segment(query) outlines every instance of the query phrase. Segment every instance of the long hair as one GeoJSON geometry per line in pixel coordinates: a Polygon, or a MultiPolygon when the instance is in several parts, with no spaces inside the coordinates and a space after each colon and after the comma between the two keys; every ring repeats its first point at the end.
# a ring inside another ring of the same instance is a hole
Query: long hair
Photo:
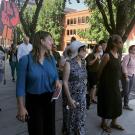
{"type": "Polygon", "coordinates": [[[96,44],[94,47],[93,51],[94,55],[96,53],[99,46],[101,46],[101,44],[96,44]]]}
{"type": "MultiPolygon", "coordinates": [[[[34,36],[33,42],[32,45],[33,43],[33,48],[32,53],[35,61],[38,62],[39,62],[40,57],[41,43],[41,39],[44,39],[48,37],[49,36],[51,36],[52,37],[50,33],[45,31],[39,31],[37,32],[36,32],[34,36]]],[[[50,56],[50,53],[47,49],[45,52],[45,56],[47,57],[50,56]]]]}
{"type": "Polygon", "coordinates": [[[121,38],[119,35],[115,34],[114,34],[111,36],[110,37],[108,40],[107,44],[106,53],[108,53],[115,47],[114,44],[115,43],[117,43],[119,38],[121,38]]]}

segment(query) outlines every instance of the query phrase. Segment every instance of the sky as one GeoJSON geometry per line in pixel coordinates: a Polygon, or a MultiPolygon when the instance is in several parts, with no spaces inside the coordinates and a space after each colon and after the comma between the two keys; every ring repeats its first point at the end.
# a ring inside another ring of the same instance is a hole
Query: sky
{"type": "Polygon", "coordinates": [[[82,10],[87,9],[87,7],[84,3],[84,0],[80,0],[80,3],[77,3],[76,0],[70,0],[72,4],[69,4],[68,0],[67,0],[66,7],[71,8],[78,10],[82,10]]]}
{"type": "MultiPolygon", "coordinates": [[[[88,9],[86,8],[88,7],[84,4],[84,0],[80,0],[80,3],[77,3],[76,0],[70,0],[72,4],[69,4],[68,0],[67,0],[66,7],[71,8],[78,10],[88,9]]],[[[0,4],[1,2],[3,0],[0,0],[0,4]]]]}

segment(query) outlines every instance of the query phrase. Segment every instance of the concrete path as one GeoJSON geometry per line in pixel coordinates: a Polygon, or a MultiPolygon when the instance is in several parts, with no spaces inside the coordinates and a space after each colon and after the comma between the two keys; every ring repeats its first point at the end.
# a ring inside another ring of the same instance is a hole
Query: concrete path
{"type": "MultiPolygon", "coordinates": [[[[11,80],[9,67],[7,64],[6,69],[6,75],[7,81],[6,85],[0,84],[0,108],[2,108],[2,110],[0,113],[0,135],[28,135],[26,125],[25,123],[22,123],[17,120],[16,119],[16,106],[15,87],[15,82],[12,82],[11,80]]],[[[124,126],[125,130],[123,132],[115,130],[110,134],[113,135],[135,135],[135,111],[128,111],[123,110],[123,115],[117,120],[124,126]]],[[[103,133],[99,126],[100,122],[100,118],[98,116],[97,118],[96,109],[96,105],[93,105],[89,108],[91,109],[87,111],[87,119],[86,123],[87,127],[87,135],[108,135],[105,133],[103,133]]],[[[61,97],[56,103],[56,129],[57,135],[63,135],[61,134],[62,118],[62,114],[61,97]]],[[[134,109],[135,110],[135,100],[132,100],[131,99],[130,104],[134,109]]]]}

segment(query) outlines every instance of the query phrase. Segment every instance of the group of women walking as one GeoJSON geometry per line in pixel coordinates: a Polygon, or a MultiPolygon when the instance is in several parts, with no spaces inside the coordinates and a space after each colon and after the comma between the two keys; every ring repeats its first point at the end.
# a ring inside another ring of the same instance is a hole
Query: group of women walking
{"type": "MultiPolygon", "coordinates": [[[[99,45],[96,46],[94,53],[85,60],[86,55],[87,53],[85,44],[78,41],[73,41],[66,50],[70,56],[65,62],[63,69],[63,90],[67,101],[68,111],[66,116],[68,117],[66,131],[64,134],[69,135],[86,135],[86,129],[85,125],[86,115],[86,105],[87,81],[89,84],[91,89],[98,88],[97,95],[97,114],[102,118],[101,123],[101,128],[106,131],[110,133],[112,128],[123,130],[125,129],[121,125],[117,123],[117,119],[122,113],[122,100],[119,86],[119,82],[121,74],[121,64],[119,52],[122,49],[123,45],[121,37],[118,35],[112,35],[108,40],[106,51],[103,56],[100,55],[102,47],[99,45]],[[109,126],[105,119],[112,119],[111,124],[110,122],[109,126]],[[93,65],[95,62],[96,70],[88,65],[93,65]],[[90,78],[93,76],[93,80],[90,78]],[[91,82],[88,81],[91,80],[91,82]]],[[[53,94],[55,90],[61,89],[62,85],[60,83],[56,67],[56,63],[52,54],[51,51],[53,44],[53,39],[50,33],[44,31],[40,31],[35,34],[33,45],[33,50],[30,54],[25,56],[20,59],[18,67],[17,86],[16,88],[17,92],[17,101],[18,109],[17,118],[22,121],[28,121],[28,129],[29,135],[55,135],[55,102],[51,100],[53,94]],[[24,104],[24,97],[26,97],[26,100],[24,104]]],[[[93,103],[95,101],[95,97],[91,95],[93,103]]]]}

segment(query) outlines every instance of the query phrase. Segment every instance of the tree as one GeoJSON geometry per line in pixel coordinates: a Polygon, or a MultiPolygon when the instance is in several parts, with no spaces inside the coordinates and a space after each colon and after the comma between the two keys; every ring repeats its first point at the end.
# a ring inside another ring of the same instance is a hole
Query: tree
{"type": "Polygon", "coordinates": [[[64,14],[65,2],[64,0],[46,0],[44,3],[42,10],[41,8],[41,12],[40,14],[37,28],[38,30],[43,29],[50,32],[55,40],[55,42],[58,46],[60,43],[63,27],[63,24],[62,23],[64,18],[64,14]]]}
{"type": "Polygon", "coordinates": [[[33,10],[34,12],[31,17],[31,21],[28,17],[28,13],[26,14],[25,14],[26,12],[25,11],[27,8],[29,1],[30,0],[26,0],[23,2],[19,0],[17,0],[18,8],[19,6],[20,10],[19,14],[21,23],[23,27],[24,33],[29,36],[32,41],[32,38],[36,30],[37,22],[38,22],[38,18],[40,11],[42,7],[43,1],[45,0],[35,0],[35,10],[33,10]]]}
{"type": "Polygon", "coordinates": [[[134,25],[135,25],[135,0],[85,0],[90,9],[95,10],[96,10],[96,7],[98,7],[98,9],[101,14],[103,19],[103,23],[106,29],[110,35],[114,34],[118,34],[122,37],[123,41],[124,42],[125,42],[134,25]]]}
{"type": "Polygon", "coordinates": [[[92,12],[89,19],[90,27],[89,34],[90,32],[89,37],[89,38],[97,41],[98,43],[99,41],[105,39],[103,40],[107,40],[109,34],[106,30],[103,24],[103,20],[101,15],[98,10],[96,10],[92,11],[92,12]]]}
{"type": "Polygon", "coordinates": [[[103,39],[106,40],[107,40],[109,34],[106,30],[103,24],[103,20],[101,15],[98,10],[93,10],[90,15],[90,18],[89,16],[88,22],[90,26],[90,28],[82,31],[83,30],[79,31],[78,30],[78,35],[83,38],[92,41],[92,40],[98,42],[103,39]]]}

